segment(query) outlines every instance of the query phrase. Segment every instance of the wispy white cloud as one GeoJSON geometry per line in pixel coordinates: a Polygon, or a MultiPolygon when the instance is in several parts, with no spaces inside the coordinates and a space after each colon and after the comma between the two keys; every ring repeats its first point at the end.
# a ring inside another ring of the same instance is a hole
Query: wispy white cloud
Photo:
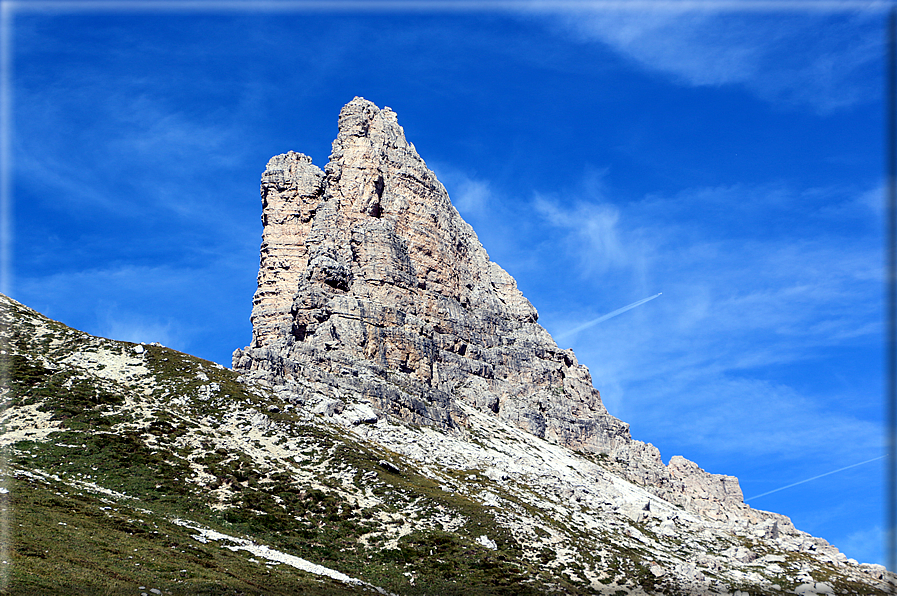
{"type": "MultiPolygon", "coordinates": [[[[842,447],[831,465],[845,465],[877,454],[881,425],[845,405],[857,397],[848,386],[830,386],[824,391],[812,388],[813,364],[833,350],[877,348],[880,335],[881,264],[878,238],[857,232],[878,227],[878,218],[862,198],[868,190],[798,192],[782,187],[729,187],[716,189],[700,188],[619,205],[539,200],[547,224],[563,230],[565,258],[583,263],[600,254],[615,268],[585,268],[584,281],[595,293],[580,292],[569,312],[548,314],[549,331],[564,332],[607,311],[606,303],[624,304],[646,292],[645,281],[664,298],[578,334],[571,342],[581,361],[590,367],[595,383],[612,413],[631,423],[635,437],[754,457],[823,457],[834,442],[842,447]],[[827,224],[846,216],[857,225],[849,234],[827,224]],[[800,379],[771,371],[792,365],[800,379]],[[823,207],[839,204],[833,213],[823,207]]],[[[855,389],[856,393],[874,388],[877,375],[855,389]]]]}
{"type": "Polygon", "coordinates": [[[564,229],[569,232],[566,242],[568,249],[575,254],[580,264],[582,274],[586,275],[632,265],[637,255],[633,247],[626,247],[619,228],[620,213],[618,208],[611,204],[578,202],[568,207],[561,206],[557,200],[551,200],[542,194],[537,194],[532,202],[536,212],[550,225],[564,229]]]}
{"type": "Polygon", "coordinates": [[[439,162],[432,162],[428,165],[437,173],[438,178],[444,185],[449,193],[453,204],[464,217],[481,216],[488,210],[494,199],[493,191],[489,182],[475,177],[463,171],[448,164],[439,162]]]}
{"type": "Polygon", "coordinates": [[[206,214],[213,197],[205,194],[203,188],[216,185],[214,180],[201,180],[202,172],[236,167],[242,156],[239,129],[232,125],[189,116],[143,94],[132,95],[123,90],[98,95],[94,98],[68,97],[70,90],[62,88],[54,92],[42,89],[35,93],[27,89],[19,89],[21,107],[17,110],[19,119],[15,165],[17,175],[31,187],[39,187],[43,196],[53,195],[58,207],[77,209],[100,209],[111,214],[141,215],[162,210],[177,215],[206,214]],[[72,110],[83,110],[84,104],[91,105],[96,125],[89,128],[89,138],[80,138],[67,132],[72,110]]]}
{"type": "Polygon", "coordinates": [[[812,107],[821,114],[848,106],[875,101],[880,97],[878,80],[882,52],[881,15],[877,11],[828,14],[818,12],[796,13],[792,12],[714,11],[712,5],[685,8],[675,1],[638,11],[605,9],[598,5],[592,10],[559,13],[558,20],[562,28],[582,40],[605,44],[647,70],[665,74],[685,85],[706,86],[740,85],[764,100],[812,107]]]}

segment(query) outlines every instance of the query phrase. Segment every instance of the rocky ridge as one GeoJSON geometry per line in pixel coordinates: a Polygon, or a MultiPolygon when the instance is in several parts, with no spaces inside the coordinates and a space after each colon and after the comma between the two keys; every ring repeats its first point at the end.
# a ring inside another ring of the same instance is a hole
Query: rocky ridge
{"type": "Polygon", "coordinates": [[[666,500],[717,519],[765,516],[747,509],[736,477],[710,474],[679,456],[665,467],[655,446],[631,439],[627,424],[608,414],[586,368],[578,363],[572,350],[562,350],[537,322],[538,312],[519,291],[513,278],[492,260],[451,202],[446,190],[406,138],[394,112],[357,97],[342,108],[330,160],[322,172],[307,155],[291,152],[271,158],[262,176],[263,232],[258,287],[252,306],[253,339],[251,345],[234,353],[233,367],[288,389],[297,377],[332,379],[344,389],[347,402],[369,406],[380,414],[454,430],[471,426],[462,404],[471,405],[546,440],[617,463],[619,473],[666,500]]]}

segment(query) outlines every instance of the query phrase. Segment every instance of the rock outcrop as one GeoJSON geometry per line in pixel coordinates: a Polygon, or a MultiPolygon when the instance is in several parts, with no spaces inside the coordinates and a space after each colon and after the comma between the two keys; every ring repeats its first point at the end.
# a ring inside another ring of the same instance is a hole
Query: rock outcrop
{"type": "Polygon", "coordinates": [[[468,423],[458,404],[469,403],[539,437],[581,451],[608,458],[623,475],[671,501],[698,510],[708,509],[725,517],[728,511],[746,509],[736,478],[713,476],[681,458],[664,467],[657,448],[631,439],[627,424],[608,414],[586,368],[578,363],[572,350],[561,350],[538,321],[538,312],[519,291],[513,278],[489,257],[474,232],[452,205],[446,190],[406,138],[394,112],[357,97],[342,109],[329,163],[322,172],[307,155],[291,152],[271,158],[261,179],[263,236],[258,286],[252,311],[253,335],[251,346],[234,352],[233,367],[287,389],[298,376],[331,382],[366,406],[408,422],[463,430],[468,423]]]}

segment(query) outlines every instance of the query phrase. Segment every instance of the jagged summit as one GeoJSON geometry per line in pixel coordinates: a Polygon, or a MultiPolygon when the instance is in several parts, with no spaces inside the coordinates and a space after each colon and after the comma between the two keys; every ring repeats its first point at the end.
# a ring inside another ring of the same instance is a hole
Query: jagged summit
{"type": "Polygon", "coordinates": [[[298,377],[318,379],[341,387],[347,394],[336,410],[353,404],[410,422],[464,430],[468,422],[460,403],[472,405],[548,441],[620,461],[620,472],[629,479],[652,488],[659,496],[699,511],[711,510],[724,518],[747,510],[736,478],[708,474],[681,457],[664,466],[655,447],[631,439],[627,424],[608,414],[586,368],[578,363],[572,350],[561,350],[538,321],[538,312],[519,291],[513,278],[489,257],[475,233],[454,208],[446,190],[406,138],[394,112],[357,96],[342,109],[330,160],[322,172],[307,155],[291,152],[271,158],[261,179],[263,234],[258,285],[252,313],[253,335],[251,346],[234,352],[233,367],[288,389],[298,377]]]}
{"type": "Polygon", "coordinates": [[[453,396],[487,409],[537,435],[579,447],[607,448],[626,435],[626,426],[608,415],[585,367],[578,364],[571,350],[561,350],[537,322],[538,314],[511,277],[489,257],[470,226],[459,216],[445,189],[407,140],[394,112],[357,97],[342,109],[330,161],[322,173],[306,156],[292,152],[272,158],[262,178],[263,234],[259,287],[254,300],[252,345],[233,359],[236,368],[268,370],[273,381],[290,380],[295,364],[312,364],[334,374],[346,367],[365,368],[375,383],[401,386],[424,400],[410,404],[388,397],[378,399],[377,408],[410,420],[426,419],[442,424],[463,424],[463,417],[453,405],[453,396]]]}

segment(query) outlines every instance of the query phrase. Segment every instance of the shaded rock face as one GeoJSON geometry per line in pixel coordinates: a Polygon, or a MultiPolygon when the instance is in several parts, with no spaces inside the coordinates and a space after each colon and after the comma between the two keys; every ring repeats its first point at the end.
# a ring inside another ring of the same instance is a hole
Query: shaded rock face
{"type": "Polygon", "coordinates": [[[572,350],[562,350],[537,322],[538,312],[517,288],[514,279],[490,258],[473,231],[452,205],[446,190],[406,138],[394,112],[357,97],[342,109],[329,163],[323,172],[307,156],[292,152],[271,158],[262,177],[263,231],[260,268],[252,315],[253,339],[249,347],[234,352],[233,366],[280,386],[300,376],[334,384],[384,413],[415,423],[462,429],[468,423],[459,403],[475,406],[542,438],[582,451],[608,455],[621,463],[622,474],[674,502],[684,502],[683,492],[693,487],[701,496],[688,497],[689,503],[705,500],[742,507],[740,491],[697,468],[679,464],[673,475],[663,464],[655,447],[630,439],[628,425],[608,414],[586,368],[578,363],[572,350]]]}

